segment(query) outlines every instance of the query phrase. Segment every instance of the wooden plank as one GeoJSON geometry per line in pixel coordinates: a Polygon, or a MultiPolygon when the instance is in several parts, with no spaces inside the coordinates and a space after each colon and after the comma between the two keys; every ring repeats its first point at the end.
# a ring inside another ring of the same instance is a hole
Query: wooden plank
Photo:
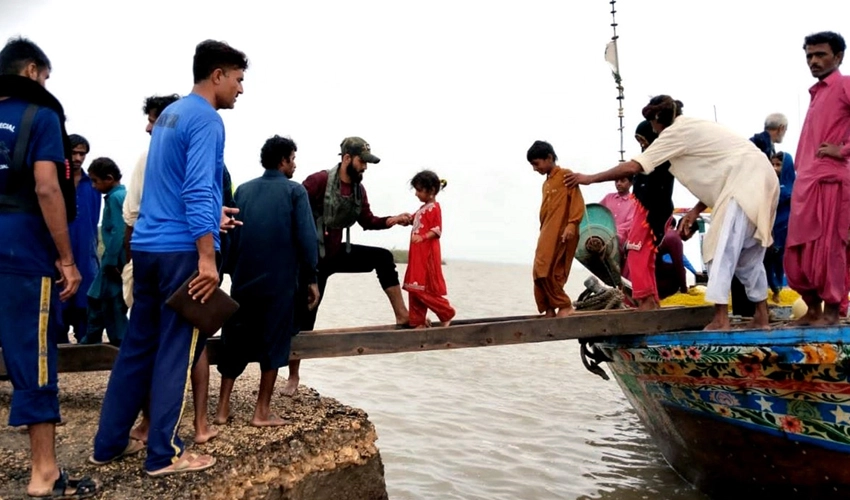
{"type": "Polygon", "coordinates": [[[673,308],[650,311],[597,312],[592,314],[578,314],[567,318],[523,320],[452,326],[413,330],[379,330],[373,331],[317,334],[303,333],[293,339],[292,359],[302,359],[381,354],[516,344],[625,335],[638,335],[652,333],[701,329],[710,321],[713,313],[713,306],[699,307],[673,308]]]}
{"type": "MultiPolygon", "coordinates": [[[[304,359],[409,352],[506,345],[577,339],[699,330],[712,319],[713,306],[666,308],[654,311],[615,310],[611,311],[583,311],[566,318],[541,318],[537,316],[522,316],[460,320],[447,327],[437,327],[425,329],[397,330],[392,325],[303,332],[293,339],[291,359],[304,359]]],[[[59,349],[58,368],[60,373],[111,370],[119,349],[107,344],[93,345],[61,345],[59,349]]],[[[206,342],[211,365],[217,364],[222,347],[221,338],[213,337],[206,342]]],[[[0,377],[7,375],[0,356],[0,377]]]]}

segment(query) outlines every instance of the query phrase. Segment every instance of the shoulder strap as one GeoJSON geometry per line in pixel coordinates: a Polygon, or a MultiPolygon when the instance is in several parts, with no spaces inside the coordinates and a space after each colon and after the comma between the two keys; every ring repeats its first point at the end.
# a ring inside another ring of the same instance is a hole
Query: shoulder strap
{"type": "Polygon", "coordinates": [[[24,112],[23,117],[18,129],[18,136],[15,145],[14,156],[12,160],[12,171],[19,172],[26,168],[26,157],[31,131],[35,116],[39,108],[37,104],[29,104],[24,112]]]}

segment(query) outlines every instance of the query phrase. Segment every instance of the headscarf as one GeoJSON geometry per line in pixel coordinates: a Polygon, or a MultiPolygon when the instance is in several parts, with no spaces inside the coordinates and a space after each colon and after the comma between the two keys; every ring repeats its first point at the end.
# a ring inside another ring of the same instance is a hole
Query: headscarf
{"type": "Polygon", "coordinates": [[[658,136],[653,129],[650,121],[644,119],[637,127],[635,133],[636,136],[641,136],[646,140],[648,144],[652,144],[658,136]]]}

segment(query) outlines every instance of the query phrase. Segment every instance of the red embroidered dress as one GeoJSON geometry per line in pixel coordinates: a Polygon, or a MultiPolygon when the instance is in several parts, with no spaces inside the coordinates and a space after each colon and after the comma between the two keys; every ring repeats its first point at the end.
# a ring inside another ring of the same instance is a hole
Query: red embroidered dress
{"type": "Polygon", "coordinates": [[[441,250],[439,237],[442,232],[442,221],[440,204],[436,202],[430,202],[425,204],[415,213],[412,228],[411,236],[418,235],[424,239],[429,231],[433,231],[439,238],[425,239],[419,243],[411,242],[409,246],[408,263],[404,281],[403,288],[410,292],[423,292],[439,296],[443,296],[447,294],[446,286],[442,272],[441,261],[441,250]]]}

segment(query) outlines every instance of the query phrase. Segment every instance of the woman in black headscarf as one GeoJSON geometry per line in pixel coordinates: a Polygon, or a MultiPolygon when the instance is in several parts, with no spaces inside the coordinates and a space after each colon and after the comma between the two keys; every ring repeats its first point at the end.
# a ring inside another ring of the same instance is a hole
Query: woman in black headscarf
{"type": "MultiPolygon", "coordinates": [[[[625,245],[626,251],[626,265],[632,285],[632,297],[638,304],[638,309],[654,309],[659,307],[659,299],[655,274],[655,263],[658,246],[664,236],[667,222],[673,211],[672,197],[674,178],[669,171],[670,163],[668,162],[656,168],[651,174],[638,174],[634,175],[633,194],[636,201],[635,217],[625,245]]],[[[638,125],[634,136],[644,151],[657,137],[650,122],[645,120],[638,125]]],[[[683,106],[677,101],[679,111],[683,106]]]]}

